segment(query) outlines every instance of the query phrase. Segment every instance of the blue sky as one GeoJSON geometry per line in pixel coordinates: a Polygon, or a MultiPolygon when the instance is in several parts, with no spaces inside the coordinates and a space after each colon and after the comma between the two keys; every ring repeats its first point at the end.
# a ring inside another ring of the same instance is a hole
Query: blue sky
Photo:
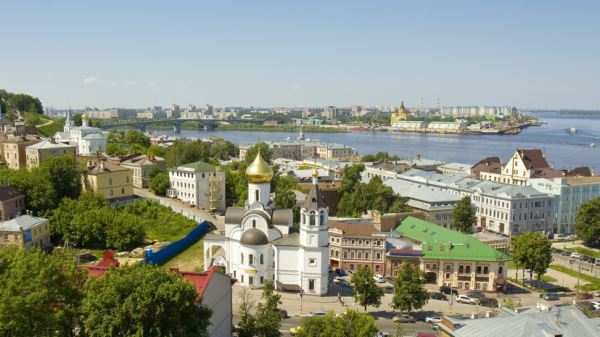
{"type": "Polygon", "coordinates": [[[436,106],[438,97],[443,105],[513,105],[524,108],[600,108],[600,1],[274,1],[24,1],[4,1],[0,9],[0,29],[3,38],[0,47],[0,88],[37,95],[48,107],[119,106],[144,107],[153,105],[188,104],[226,106],[249,106],[396,105],[403,101],[409,106],[420,105],[422,97],[426,105],[436,106]]]}

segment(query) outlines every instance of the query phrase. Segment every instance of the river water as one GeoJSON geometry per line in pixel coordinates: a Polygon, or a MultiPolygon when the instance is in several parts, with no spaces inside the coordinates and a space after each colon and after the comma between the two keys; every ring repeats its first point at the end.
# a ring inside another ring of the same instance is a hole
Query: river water
{"type": "MultiPolygon", "coordinates": [[[[425,158],[444,160],[448,162],[474,163],[485,157],[495,155],[500,156],[503,161],[507,160],[517,148],[538,148],[543,149],[550,164],[557,169],[590,166],[596,174],[600,174],[600,117],[582,116],[568,116],[551,113],[538,113],[534,116],[547,123],[539,127],[532,127],[525,129],[518,135],[445,135],[390,132],[373,132],[325,133],[312,132],[306,133],[306,137],[324,142],[345,144],[354,148],[360,154],[367,154],[383,150],[406,159],[419,154],[425,158]],[[578,132],[572,135],[565,130],[574,126],[578,132]],[[589,147],[594,142],[598,147],[589,147]]],[[[252,144],[259,140],[283,141],[289,138],[296,138],[297,134],[286,132],[249,131],[197,131],[183,130],[180,137],[203,138],[211,136],[220,136],[237,144],[252,144]]]]}

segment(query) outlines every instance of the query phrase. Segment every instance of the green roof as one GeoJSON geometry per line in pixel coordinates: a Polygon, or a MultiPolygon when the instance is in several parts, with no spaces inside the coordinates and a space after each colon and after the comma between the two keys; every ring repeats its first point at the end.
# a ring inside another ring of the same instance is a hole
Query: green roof
{"type": "Polygon", "coordinates": [[[201,161],[197,161],[197,162],[181,165],[177,168],[187,168],[192,169],[196,172],[216,172],[216,167],[208,163],[201,161]]]}
{"type": "Polygon", "coordinates": [[[443,227],[439,225],[413,217],[407,217],[395,230],[403,236],[411,239],[420,242],[422,246],[422,250],[425,259],[456,260],[487,261],[491,262],[496,261],[508,261],[512,259],[507,255],[476,239],[469,235],[443,227]]]}

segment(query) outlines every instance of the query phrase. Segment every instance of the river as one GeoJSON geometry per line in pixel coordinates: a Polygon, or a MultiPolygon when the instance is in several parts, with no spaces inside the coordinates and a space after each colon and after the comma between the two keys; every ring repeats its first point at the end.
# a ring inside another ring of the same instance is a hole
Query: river
{"type": "MultiPolygon", "coordinates": [[[[474,163],[485,157],[495,155],[500,156],[503,161],[507,160],[517,148],[538,148],[543,149],[550,164],[557,169],[581,166],[590,166],[596,174],[600,168],[600,116],[568,116],[551,113],[536,113],[535,116],[547,123],[539,127],[532,127],[525,129],[518,135],[452,135],[382,132],[321,133],[315,132],[306,133],[306,137],[324,142],[345,144],[354,148],[360,154],[367,154],[383,150],[406,159],[420,153],[422,157],[442,160],[449,162],[474,163]],[[572,135],[565,130],[574,126],[578,132],[572,135]],[[591,142],[599,146],[595,148],[590,147],[591,142]]],[[[296,134],[285,132],[251,131],[197,131],[183,130],[179,136],[194,138],[203,138],[211,136],[220,136],[237,144],[251,144],[259,140],[283,141],[289,137],[296,138],[296,134]]]]}

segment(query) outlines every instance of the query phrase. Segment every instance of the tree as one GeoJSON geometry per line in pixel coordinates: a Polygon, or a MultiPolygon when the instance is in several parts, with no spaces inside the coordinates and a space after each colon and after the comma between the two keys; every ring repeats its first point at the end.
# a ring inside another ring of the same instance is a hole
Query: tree
{"type": "Polygon", "coordinates": [[[299,337],[310,337],[314,336],[327,337],[373,337],[379,330],[375,324],[373,317],[367,313],[360,313],[354,310],[348,310],[336,317],[331,311],[324,317],[306,317],[302,318],[302,323],[301,328],[297,335],[299,337]]]}
{"type": "Polygon", "coordinates": [[[342,176],[340,189],[340,193],[342,196],[353,191],[356,184],[358,184],[361,180],[361,175],[365,168],[363,164],[355,164],[351,166],[344,166],[342,172],[342,176]]]}
{"type": "Polygon", "coordinates": [[[600,244],[600,198],[597,198],[584,202],[581,206],[578,212],[575,223],[575,229],[578,236],[581,239],[588,245],[596,245],[600,244]]]}
{"type": "Polygon", "coordinates": [[[264,142],[260,142],[251,147],[247,150],[244,158],[244,162],[248,165],[252,163],[255,159],[259,151],[260,151],[262,157],[267,163],[271,163],[272,157],[272,152],[270,149],[268,144],[264,142]]]}
{"type": "Polygon", "coordinates": [[[210,145],[199,140],[194,141],[176,140],[167,150],[164,156],[166,167],[173,167],[198,161],[203,161],[207,162],[210,156],[210,145]]]}
{"type": "Polygon", "coordinates": [[[83,324],[86,335],[91,337],[124,336],[208,336],[207,329],[212,312],[198,300],[198,296],[193,285],[175,273],[166,271],[159,267],[150,265],[137,265],[117,268],[113,268],[100,279],[90,279],[88,290],[82,304],[82,316],[83,324]]]}
{"type": "Polygon", "coordinates": [[[541,278],[549,266],[552,260],[552,251],[550,241],[540,232],[530,232],[528,231],[516,236],[511,237],[511,252],[516,263],[524,268],[529,270],[530,276],[530,283],[532,285],[533,273],[536,273],[538,278],[538,288],[541,284],[541,278]]]}
{"type": "Polygon", "coordinates": [[[15,247],[0,248],[0,330],[11,331],[13,336],[46,336],[49,331],[56,331],[58,336],[74,336],[74,329],[79,325],[80,305],[83,295],[84,286],[87,275],[75,266],[73,259],[66,256],[59,252],[49,254],[39,251],[29,253],[15,247]]]}
{"type": "Polygon", "coordinates": [[[108,143],[106,149],[106,154],[109,156],[118,156],[125,155],[127,152],[124,147],[120,144],[116,143],[108,143]]]}
{"type": "Polygon", "coordinates": [[[383,295],[383,290],[375,283],[373,272],[367,267],[363,268],[359,266],[358,270],[352,276],[351,281],[353,285],[354,296],[354,300],[362,306],[366,312],[367,306],[379,307],[381,304],[381,298],[383,295]]]}
{"type": "Polygon", "coordinates": [[[43,176],[53,187],[56,199],[59,201],[63,198],[76,198],[79,196],[81,189],[81,182],[80,175],[83,171],[76,159],[71,156],[59,156],[46,159],[34,173],[37,173],[43,176]]]}
{"type": "Polygon", "coordinates": [[[279,330],[281,326],[281,317],[278,308],[278,304],[280,301],[281,296],[274,293],[274,288],[272,280],[266,280],[263,285],[262,296],[263,301],[257,305],[256,324],[257,335],[260,337],[278,337],[282,335],[279,330]]]}
{"type": "Polygon", "coordinates": [[[363,162],[367,162],[396,161],[400,159],[399,157],[394,155],[390,156],[388,152],[384,151],[381,151],[374,154],[369,154],[362,156],[361,161],[363,162]]]}
{"type": "Polygon", "coordinates": [[[238,327],[237,332],[239,337],[254,337],[256,334],[256,321],[255,317],[251,314],[254,304],[251,293],[248,288],[242,287],[238,296],[240,299],[239,312],[240,316],[240,320],[238,323],[238,327]]]}
{"type": "Polygon", "coordinates": [[[454,225],[456,229],[464,233],[473,233],[473,225],[475,221],[475,211],[471,204],[471,200],[470,196],[465,196],[455,205],[452,214],[454,225]]]}
{"type": "Polygon", "coordinates": [[[392,307],[403,312],[409,312],[415,309],[420,309],[428,302],[429,294],[422,284],[424,275],[418,266],[413,266],[407,263],[403,263],[394,282],[394,295],[392,301],[392,307]]]}
{"type": "Polygon", "coordinates": [[[351,192],[343,194],[338,206],[337,215],[358,217],[369,210],[377,210],[383,212],[387,212],[391,206],[400,207],[401,200],[396,204],[397,197],[395,196],[391,187],[384,185],[381,179],[377,176],[370,179],[369,183],[357,183],[351,192]]]}
{"type": "Polygon", "coordinates": [[[166,191],[169,187],[170,185],[169,178],[167,174],[161,172],[155,175],[150,179],[149,186],[150,190],[156,194],[157,195],[164,196],[166,195],[166,191]]]}

